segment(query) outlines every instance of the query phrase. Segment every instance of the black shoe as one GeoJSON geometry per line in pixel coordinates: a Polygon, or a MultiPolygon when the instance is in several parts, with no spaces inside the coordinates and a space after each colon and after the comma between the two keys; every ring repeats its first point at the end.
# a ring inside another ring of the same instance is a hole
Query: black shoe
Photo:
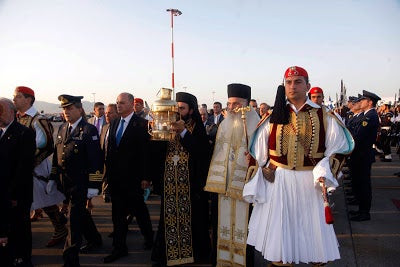
{"type": "Polygon", "coordinates": [[[369,213],[360,213],[351,217],[350,218],[351,221],[359,221],[357,222],[363,221],[367,221],[371,219],[369,213]]]}
{"type": "Polygon", "coordinates": [[[359,205],[359,201],[356,199],[353,199],[349,200],[346,202],[348,206],[349,205],[359,205]]]}
{"type": "Polygon", "coordinates": [[[381,162],[392,162],[392,159],[388,159],[385,158],[381,159],[381,162]]]}
{"type": "Polygon", "coordinates": [[[84,254],[88,253],[93,250],[98,248],[102,247],[102,241],[97,241],[99,242],[89,242],[81,247],[80,249],[80,253],[84,254]]]}
{"type": "Polygon", "coordinates": [[[111,254],[103,258],[103,262],[105,263],[109,263],[113,262],[118,259],[120,258],[128,255],[128,252],[126,251],[114,250],[111,254]]]}
{"type": "Polygon", "coordinates": [[[132,223],[133,219],[133,216],[132,215],[128,215],[127,218],[127,223],[128,225],[132,223]]]}
{"type": "Polygon", "coordinates": [[[354,216],[359,214],[359,211],[351,210],[347,213],[351,216],[354,216]]]}
{"type": "Polygon", "coordinates": [[[109,238],[113,238],[114,236],[114,232],[111,232],[108,236],[109,238]]]}
{"type": "Polygon", "coordinates": [[[397,172],[392,175],[396,176],[399,176],[400,174],[400,172],[397,172]]]}

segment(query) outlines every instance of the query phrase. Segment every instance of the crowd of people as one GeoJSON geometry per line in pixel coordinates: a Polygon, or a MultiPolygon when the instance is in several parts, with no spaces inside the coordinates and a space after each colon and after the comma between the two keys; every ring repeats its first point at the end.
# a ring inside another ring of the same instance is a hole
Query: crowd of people
{"type": "Polygon", "coordinates": [[[63,253],[64,266],[80,266],[79,253],[88,253],[102,246],[102,238],[91,215],[93,197],[101,195],[106,203],[111,202],[113,231],[110,235],[113,239],[109,255],[103,258],[103,263],[112,263],[129,254],[126,240],[129,222],[135,217],[144,239],[143,250],[152,250],[151,257],[154,266],[168,266],[202,263],[218,266],[254,266],[254,253],[260,253],[271,266],[292,266],[301,262],[320,267],[340,258],[337,240],[332,223],[326,214],[327,198],[339,185],[343,165],[347,164],[351,179],[353,197],[347,201],[359,206],[358,210],[350,211],[352,221],[370,220],[371,194],[371,165],[375,160],[375,153],[381,152],[383,161],[391,161],[391,147],[399,143],[400,116],[397,107],[391,111],[387,103],[376,109],[379,98],[376,94],[366,91],[356,97],[349,97],[347,109],[339,114],[325,106],[323,88],[310,86],[308,72],[303,67],[293,66],[284,71],[284,84],[278,86],[274,105],[258,104],[251,96],[251,86],[235,83],[227,85],[227,107],[220,102],[214,102],[211,113],[204,104],[199,107],[196,96],[185,92],[176,93],[176,99],[179,118],[170,124],[175,137],[166,142],[152,141],[147,128],[152,118],[143,100],[125,92],[118,95],[115,103],[106,106],[99,101],[94,104],[94,116],[87,120],[81,102],[82,97],[63,94],[58,97],[65,121],[59,128],[54,140],[52,124],[34,108],[35,94],[30,87],[20,86],[15,89],[13,101],[0,97],[0,162],[3,173],[0,180],[0,203],[3,217],[0,223],[1,262],[11,266],[31,266],[32,244],[31,222],[47,214],[55,230],[47,247],[65,242],[63,253]],[[143,194],[150,188],[162,198],[158,231],[154,233],[143,194]]]}

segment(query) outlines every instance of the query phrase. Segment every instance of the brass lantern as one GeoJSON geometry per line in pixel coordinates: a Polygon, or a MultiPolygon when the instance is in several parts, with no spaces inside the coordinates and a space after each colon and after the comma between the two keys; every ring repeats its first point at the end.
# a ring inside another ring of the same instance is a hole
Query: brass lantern
{"type": "Polygon", "coordinates": [[[177,104],[171,97],[172,93],[172,89],[166,88],[161,88],[157,95],[160,98],[154,102],[152,106],[151,110],[153,121],[149,123],[149,133],[151,136],[151,140],[165,141],[169,141],[175,139],[175,131],[171,131],[171,123],[176,121],[177,115],[177,104]]]}

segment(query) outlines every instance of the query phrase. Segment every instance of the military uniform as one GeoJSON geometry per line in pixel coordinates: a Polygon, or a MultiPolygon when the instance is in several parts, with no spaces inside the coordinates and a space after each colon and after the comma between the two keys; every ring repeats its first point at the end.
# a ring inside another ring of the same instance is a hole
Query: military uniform
{"type": "Polygon", "coordinates": [[[392,123],[391,119],[393,118],[394,114],[390,112],[386,112],[380,115],[380,143],[379,141],[382,151],[383,149],[383,156],[382,161],[392,162],[391,149],[391,139],[390,135],[392,123]]]}
{"type": "MultiPolygon", "coordinates": [[[[379,120],[377,112],[375,108],[365,111],[363,116],[356,127],[353,135],[355,143],[355,147],[351,157],[351,171],[354,196],[359,202],[359,210],[351,219],[356,221],[369,220],[369,213],[371,206],[372,193],[371,188],[371,166],[374,161],[375,163],[375,154],[373,149],[373,145],[376,140],[379,124],[379,120]]],[[[378,96],[365,90],[363,92],[363,96],[375,101],[381,100],[378,96]]]]}
{"type": "MultiPolygon", "coordinates": [[[[63,254],[65,266],[72,266],[79,265],[78,255],[82,240],[82,234],[89,243],[102,244],[101,237],[88,211],[85,207],[87,198],[88,188],[101,188],[102,176],[100,172],[103,167],[102,153],[100,147],[99,138],[96,127],[86,122],[84,119],[80,118],[77,122],[77,126],[69,133],[70,124],[67,122],[60,126],[55,143],[55,147],[51,179],[56,179],[62,191],[71,203],[70,218],[70,233],[65,245],[63,254]]],[[[61,102],[61,107],[65,107],[80,102],[81,97],[75,97],[63,95],[58,98],[61,102]]]]}

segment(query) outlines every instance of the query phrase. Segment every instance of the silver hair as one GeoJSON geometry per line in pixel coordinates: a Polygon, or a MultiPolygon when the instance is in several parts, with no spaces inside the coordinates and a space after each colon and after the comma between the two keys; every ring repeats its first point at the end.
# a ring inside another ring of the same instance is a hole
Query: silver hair
{"type": "Polygon", "coordinates": [[[119,95],[126,95],[127,96],[129,101],[133,102],[134,100],[134,96],[130,93],[124,92],[119,95]]]}
{"type": "Polygon", "coordinates": [[[10,99],[2,97],[0,97],[0,103],[5,103],[13,112],[14,110],[14,114],[16,114],[17,110],[14,104],[10,99]]]}

